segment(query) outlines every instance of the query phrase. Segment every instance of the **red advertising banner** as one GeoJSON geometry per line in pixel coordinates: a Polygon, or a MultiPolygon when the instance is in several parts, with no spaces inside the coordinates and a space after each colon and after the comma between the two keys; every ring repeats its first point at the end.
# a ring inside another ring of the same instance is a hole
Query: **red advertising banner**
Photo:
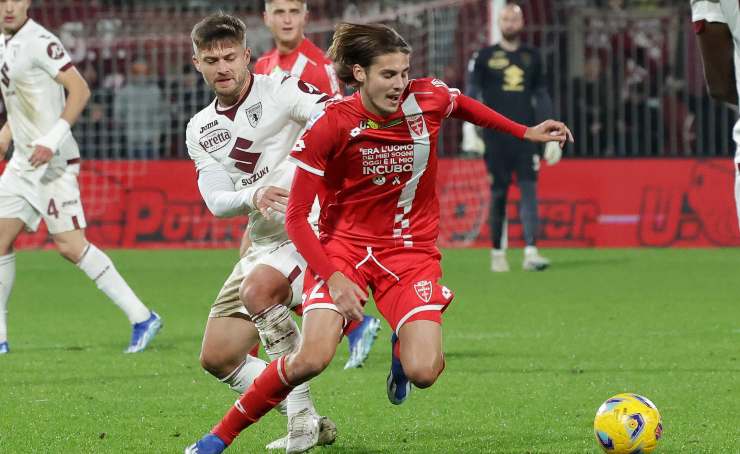
{"type": "MultiPolygon", "coordinates": [[[[540,245],[547,247],[663,247],[740,246],[740,237],[734,199],[734,170],[732,161],[727,159],[641,159],[621,160],[600,159],[596,160],[565,160],[553,167],[544,166],[540,174],[540,245]]],[[[90,240],[104,248],[181,248],[237,247],[247,218],[215,219],[200,200],[193,163],[186,161],[83,161],[80,181],[88,225],[87,233],[90,240]]],[[[440,162],[439,189],[442,218],[440,244],[446,247],[488,246],[490,191],[486,170],[481,160],[444,159],[440,162]]],[[[522,231],[517,209],[519,193],[512,185],[509,207],[509,241],[512,246],[521,245],[522,231]]],[[[20,247],[41,247],[51,244],[43,223],[38,232],[23,234],[16,245],[20,247]]]]}
{"type": "MultiPolygon", "coordinates": [[[[740,236],[734,198],[734,167],[731,159],[585,159],[581,160],[564,160],[552,167],[543,165],[538,186],[540,225],[539,245],[549,247],[695,247],[740,245],[740,236]]],[[[485,168],[480,160],[447,160],[440,164],[440,189],[443,226],[439,243],[444,246],[490,246],[488,219],[490,199],[489,183],[485,168]]],[[[519,192],[512,185],[507,209],[509,222],[509,243],[516,246],[522,244],[522,230],[517,211],[519,192]]]]}

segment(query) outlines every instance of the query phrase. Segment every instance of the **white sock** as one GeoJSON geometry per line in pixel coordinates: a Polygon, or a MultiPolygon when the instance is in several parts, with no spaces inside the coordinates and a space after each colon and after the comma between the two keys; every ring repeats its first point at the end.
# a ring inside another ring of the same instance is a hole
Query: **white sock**
{"type": "MultiPolygon", "coordinates": [[[[260,374],[267,367],[267,363],[261,359],[250,355],[246,355],[245,361],[236,369],[226,377],[219,381],[228,384],[231,389],[239,394],[243,394],[260,374]]],[[[286,416],[287,412],[286,403],[283,401],[274,408],[282,414],[286,416]]]]}
{"type": "Polygon", "coordinates": [[[506,255],[506,249],[497,249],[493,248],[492,250],[491,248],[491,255],[494,257],[505,257],[506,255]]]}
{"type": "Polygon", "coordinates": [[[220,380],[224,383],[228,384],[231,389],[240,394],[244,393],[254,381],[259,374],[267,367],[267,363],[259,358],[247,355],[245,361],[236,369],[226,377],[220,380]]]}
{"type": "Polygon", "coordinates": [[[134,293],[116,269],[110,258],[93,244],[89,244],[77,266],[91,279],[95,282],[98,288],[102,291],[125,313],[132,324],[143,322],[149,318],[151,314],[149,310],[134,293]]]}
{"type": "Polygon", "coordinates": [[[15,253],[11,253],[0,257],[0,343],[7,341],[7,314],[8,300],[10,296],[14,282],[15,276],[15,253]]]}
{"type": "Polygon", "coordinates": [[[534,255],[538,253],[538,250],[536,246],[526,246],[524,251],[525,255],[534,255]]]}
{"type": "Polygon", "coordinates": [[[317,414],[311,398],[309,382],[306,382],[299,385],[292,390],[286,399],[287,405],[287,414],[289,417],[296,414],[302,410],[307,408],[311,413],[317,414]]]}

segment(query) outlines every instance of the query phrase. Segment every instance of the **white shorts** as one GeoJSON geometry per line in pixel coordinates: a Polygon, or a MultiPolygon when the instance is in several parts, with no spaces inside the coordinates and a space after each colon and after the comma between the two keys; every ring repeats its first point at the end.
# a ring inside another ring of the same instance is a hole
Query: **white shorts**
{"type": "Polygon", "coordinates": [[[252,245],[245,256],[241,258],[224,284],[211,308],[209,318],[226,317],[241,314],[250,317],[239,297],[239,289],[244,278],[258,265],[267,265],[277,270],[289,280],[291,286],[292,294],[288,307],[293,308],[300,305],[302,301],[303,283],[306,263],[290,240],[279,244],[261,245],[252,245]]]}
{"type": "Polygon", "coordinates": [[[86,228],[86,222],[80,195],[78,179],[80,164],[67,165],[62,175],[48,182],[35,183],[20,177],[14,172],[7,168],[0,177],[0,218],[17,218],[24,222],[28,231],[36,231],[42,218],[45,222],[50,233],[54,234],[86,228]]]}

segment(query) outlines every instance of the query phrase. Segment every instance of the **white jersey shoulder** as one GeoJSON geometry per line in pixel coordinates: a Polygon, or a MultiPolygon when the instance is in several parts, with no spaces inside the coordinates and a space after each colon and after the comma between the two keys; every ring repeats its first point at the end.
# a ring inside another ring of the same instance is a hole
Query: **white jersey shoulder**
{"type": "Polygon", "coordinates": [[[191,119],[186,131],[188,151],[199,171],[214,164],[225,168],[237,188],[261,183],[279,163],[285,160],[311,113],[323,108],[323,94],[312,91],[310,87],[302,87],[298,79],[280,74],[271,76],[254,75],[247,93],[240,102],[228,109],[220,108],[215,100],[191,119]]]}
{"type": "Polygon", "coordinates": [[[691,0],[692,21],[695,22],[703,20],[709,22],[719,22],[726,23],[727,21],[722,10],[722,7],[719,0],[691,0]]]}
{"type": "MultiPolygon", "coordinates": [[[[717,22],[727,24],[732,36],[734,44],[734,60],[735,74],[740,74],[740,3],[736,0],[692,0],[691,4],[692,10],[692,21],[696,22],[703,20],[707,22],[717,22]]],[[[740,163],[740,120],[738,120],[733,129],[733,138],[737,145],[735,161],[740,163]]],[[[736,88],[740,95],[740,78],[737,77],[736,88]]]]}
{"type": "MultiPolygon", "coordinates": [[[[18,158],[14,164],[28,170],[27,158],[33,150],[27,145],[48,132],[61,115],[65,104],[65,94],[63,86],[55,80],[58,74],[72,66],[70,58],[59,39],[45,28],[29,18],[26,23],[13,35],[0,37],[0,86],[8,114],[8,118],[18,158]]],[[[60,160],[69,160],[79,157],[79,149],[70,134],[59,148],[60,160]]]]}
{"type": "MultiPolygon", "coordinates": [[[[189,154],[199,172],[214,166],[223,168],[228,174],[236,190],[269,186],[278,186],[289,190],[295,168],[287,159],[307,120],[314,112],[322,110],[328,97],[294,77],[281,74],[270,75],[254,75],[247,93],[237,104],[227,109],[220,108],[216,99],[191,119],[186,129],[186,141],[189,154]]],[[[264,219],[256,209],[249,213],[249,230],[252,241],[264,238],[283,238],[284,230],[282,223],[264,219]]]]}

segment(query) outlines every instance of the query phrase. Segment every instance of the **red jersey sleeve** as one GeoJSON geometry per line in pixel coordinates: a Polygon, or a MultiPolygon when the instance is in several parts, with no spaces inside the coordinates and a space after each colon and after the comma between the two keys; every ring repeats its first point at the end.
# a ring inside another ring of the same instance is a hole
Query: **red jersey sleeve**
{"type": "Polygon", "coordinates": [[[289,159],[299,167],[313,174],[323,177],[330,154],[338,145],[338,134],[337,121],[331,119],[332,115],[326,109],[317,113],[307,122],[305,132],[301,138],[297,141],[292,150],[289,159]]]}
{"type": "Polygon", "coordinates": [[[522,140],[527,130],[526,126],[516,122],[497,112],[478,101],[463,95],[456,97],[452,115],[453,117],[467,121],[481,127],[492,129],[510,134],[522,140]]]}
{"type": "Polygon", "coordinates": [[[326,281],[337,269],[331,262],[318,239],[314,233],[307,219],[321,184],[321,177],[297,168],[292,184],[286,215],[286,231],[298,251],[305,259],[311,269],[326,281]]]}
{"type": "Polygon", "coordinates": [[[318,274],[322,279],[327,280],[336,271],[336,267],[331,263],[319,241],[310,226],[307,219],[312,205],[320,187],[329,158],[339,146],[337,121],[333,117],[332,112],[322,111],[309,120],[306,126],[306,131],[301,139],[297,142],[292,151],[289,160],[295,163],[299,168],[296,172],[291,189],[286,216],[286,231],[300,253],[305,259],[312,270],[318,274]]]}

